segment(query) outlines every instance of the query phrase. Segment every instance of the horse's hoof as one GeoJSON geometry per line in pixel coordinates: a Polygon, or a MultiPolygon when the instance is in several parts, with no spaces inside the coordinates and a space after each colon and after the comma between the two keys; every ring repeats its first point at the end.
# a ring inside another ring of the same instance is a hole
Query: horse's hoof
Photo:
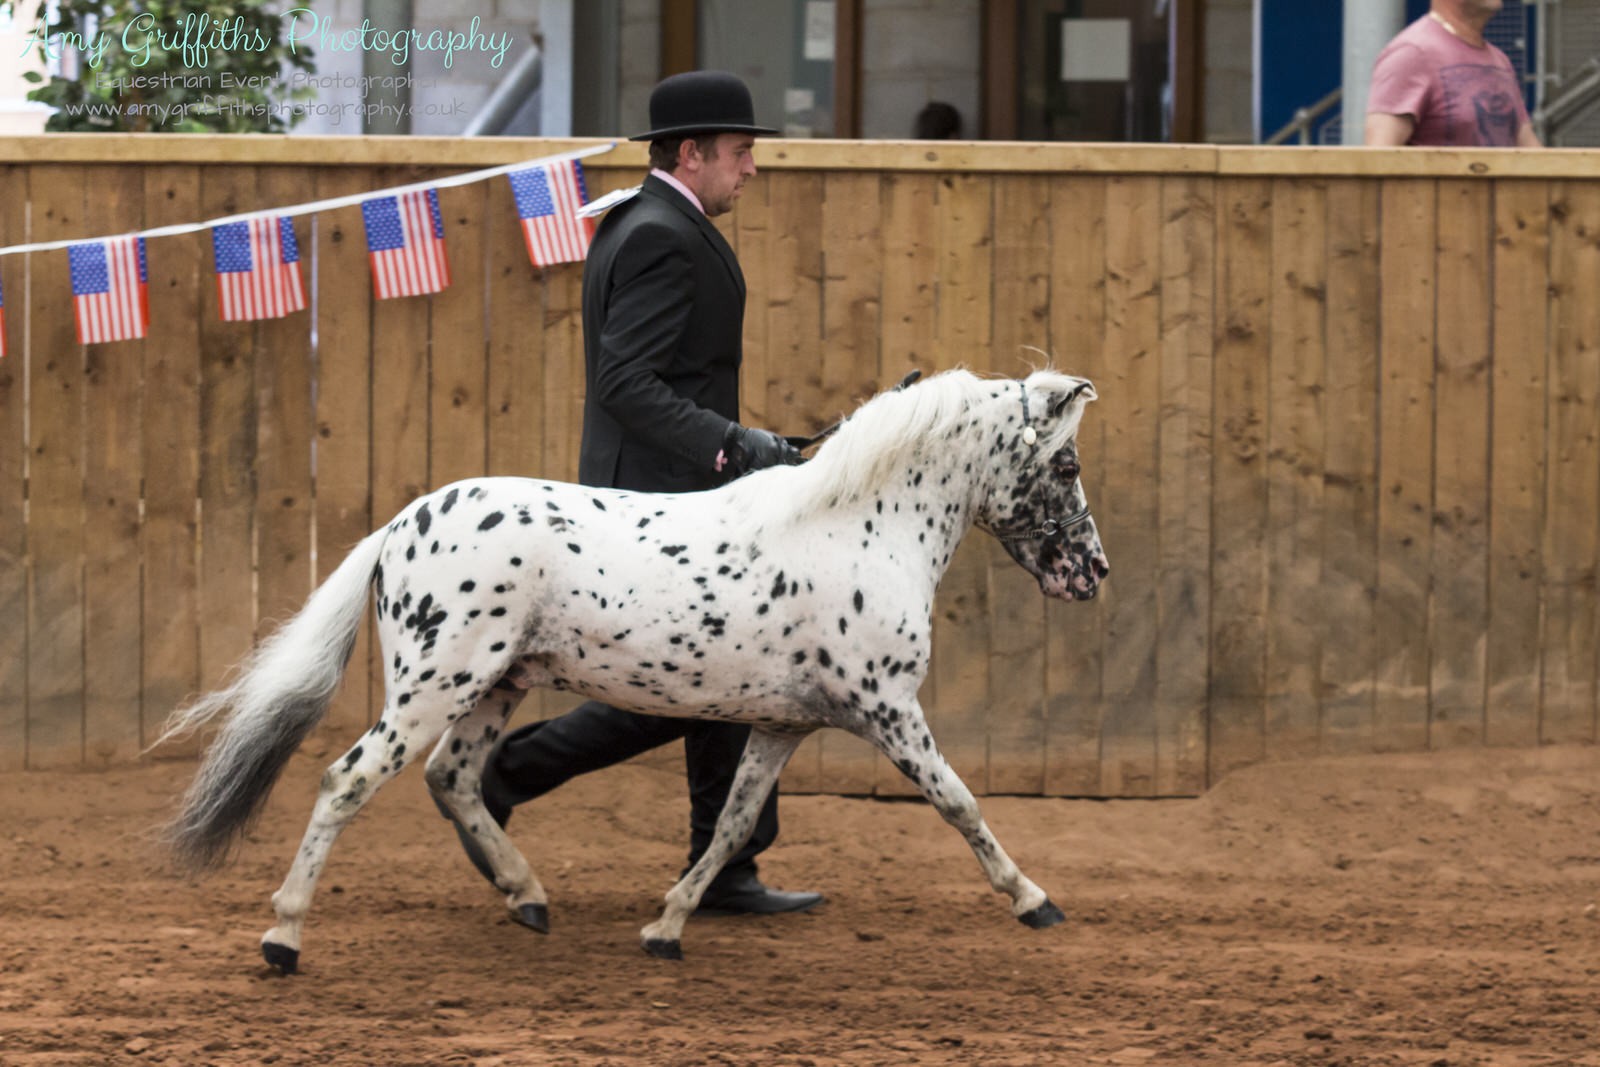
{"type": "Polygon", "coordinates": [[[263,942],[261,947],[264,958],[267,963],[284,975],[297,973],[299,950],[273,942],[263,942]]]}
{"type": "Polygon", "coordinates": [[[1055,925],[1064,921],[1065,915],[1059,908],[1047,899],[1044,903],[1018,916],[1020,922],[1032,929],[1044,929],[1055,925]]]}
{"type": "Polygon", "coordinates": [[[550,928],[547,904],[526,903],[519,906],[513,914],[515,921],[540,934],[548,934],[550,928]]]}
{"type": "Polygon", "coordinates": [[[683,956],[680,941],[676,940],[654,939],[646,939],[643,943],[644,950],[649,954],[657,958],[671,960],[682,960],[683,956]]]}

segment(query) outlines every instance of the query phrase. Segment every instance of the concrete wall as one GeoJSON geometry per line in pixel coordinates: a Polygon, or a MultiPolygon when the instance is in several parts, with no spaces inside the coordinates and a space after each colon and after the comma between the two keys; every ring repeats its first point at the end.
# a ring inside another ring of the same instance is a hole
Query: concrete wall
{"type": "Polygon", "coordinates": [[[1204,19],[1203,91],[1204,97],[1201,140],[1214,143],[1253,143],[1253,0],[1206,0],[1204,19]]]}

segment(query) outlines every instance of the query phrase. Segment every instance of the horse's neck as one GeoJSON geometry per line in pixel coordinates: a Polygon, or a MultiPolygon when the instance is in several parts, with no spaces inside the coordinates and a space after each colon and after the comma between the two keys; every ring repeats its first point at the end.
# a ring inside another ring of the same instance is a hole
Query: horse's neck
{"type": "Polygon", "coordinates": [[[885,496],[885,525],[900,526],[917,544],[920,554],[927,558],[930,582],[936,587],[963,537],[972,526],[975,503],[984,489],[978,482],[983,466],[968,448],[950,446],[957,443],[947,441],[915,452],[889,483],[892,491],[885,496]]]}

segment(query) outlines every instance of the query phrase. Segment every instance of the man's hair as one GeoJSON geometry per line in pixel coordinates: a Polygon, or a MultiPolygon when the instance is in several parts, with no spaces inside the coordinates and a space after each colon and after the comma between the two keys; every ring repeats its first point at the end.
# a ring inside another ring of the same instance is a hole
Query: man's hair
{"type": "Polygon", "coordinates": [[[718,133],[713,132],[654,140],[649,143],[649,162],[651,167],[671,174],[676,168],[680,147],[685,141],[694,140],[697,144],[701,155],[708,159],[714,158],[718,133]]]}

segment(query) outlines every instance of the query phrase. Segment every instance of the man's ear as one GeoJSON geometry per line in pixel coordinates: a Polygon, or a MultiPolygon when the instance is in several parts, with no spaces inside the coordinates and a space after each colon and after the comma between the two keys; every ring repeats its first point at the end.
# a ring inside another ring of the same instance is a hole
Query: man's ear
{"type": "Polygon", "coordinates": [[[686,137],[679,145],[677,156],[677,163],[679,168],[690,170],[697,169],[703,160],[699,147],[698,141],[693,137],[686,137]]]}

